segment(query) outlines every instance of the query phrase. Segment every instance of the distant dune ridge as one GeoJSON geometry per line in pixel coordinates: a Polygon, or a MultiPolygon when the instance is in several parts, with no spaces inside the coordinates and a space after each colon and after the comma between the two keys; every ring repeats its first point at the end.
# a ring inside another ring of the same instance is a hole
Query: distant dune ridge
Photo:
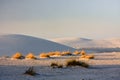
{"type": "Polygon", "coordinates": [[[120,38],[116,39],[118,38],[114,39],[109,39],[99,40],[95,40],[83,38],[77,38],[74,37],[70,38],[62,38],[52,39],[52,41],[54,41],[68,46],[79,49],[80,48],[120,48],[120,38]]]}
{"type": "Polygon", "coordinates": [[[0,35],[0,56],[3,55],[12,55],[17,52],[20,52],[24,54],[24,55],[30,52],[32,52],[36,55],[39,55],[40,52],[46,52],[59,50],[57,51],[64,51],[68,50],[72,51],[76,50],[74,48],[63,45],[58,43],[43,39],[30,36],[15,34],[10,34],[8,35],[0,35]]]}

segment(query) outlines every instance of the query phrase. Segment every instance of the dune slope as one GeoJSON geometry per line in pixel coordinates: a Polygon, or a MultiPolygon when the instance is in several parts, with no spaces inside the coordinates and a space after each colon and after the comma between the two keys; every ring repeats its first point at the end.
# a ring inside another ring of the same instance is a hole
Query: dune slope
{"type": "Polygon", "coordinates": [[[39,54],[41,52],[45,52],[54,51],[59,50],[57,51],[71,50],[75,50],[75,49],[61,44],[57,43],[47,40],[39,38],[29,36],[21,35],[12,34],[10,35],[1,35],[0,38],[0,55],[11,55],[17,52],[21,52],[25,54],[27,54],[29,52],[33,52],[35,54],[39,54]]]}

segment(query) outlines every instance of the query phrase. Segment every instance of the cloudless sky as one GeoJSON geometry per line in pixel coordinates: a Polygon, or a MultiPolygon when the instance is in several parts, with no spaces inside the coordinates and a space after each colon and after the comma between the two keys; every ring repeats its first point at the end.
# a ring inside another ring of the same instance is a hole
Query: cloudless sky
{"type": "Polygon", "coordinates": [[[95,39],[109,38],[120,37],[120,0],[0,0],[0,34],[24,34],[39,37],[48,39],[52,38],[67,37],[79,37],[95,39]]]}

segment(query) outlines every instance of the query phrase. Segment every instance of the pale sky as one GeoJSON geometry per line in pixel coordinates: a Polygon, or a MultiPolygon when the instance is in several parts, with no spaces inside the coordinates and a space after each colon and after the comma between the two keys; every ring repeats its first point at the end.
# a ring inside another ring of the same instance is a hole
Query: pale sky
{"type": "Polygon", "coordinates": [[[100,39],[105,38],[103,39],[109,38],[113,38],[120,37],[120,0],[0,0],[0,34],[22,34],[29,35],[37,37],[49,39],[53,38],[72,37],[78,37],[96,39],[100,39]]]}

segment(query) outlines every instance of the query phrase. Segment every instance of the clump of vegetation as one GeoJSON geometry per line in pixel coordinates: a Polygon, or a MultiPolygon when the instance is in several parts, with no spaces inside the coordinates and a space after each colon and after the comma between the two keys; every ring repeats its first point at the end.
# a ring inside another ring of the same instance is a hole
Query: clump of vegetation
{"type": "Polygon", "coordinates": [[[85,58],[87,56],[85,55],[81,55],[80,58],[85,58]]]}
{"type": "Polygon", "coordinates": [[[40,56],[40,58],[49,58],[50,56],[49,55],[45,53],[41,53],[40,56]]]}
{"type": "Polygon", "coordinates": [[[76,50],[73,54],[78,55],[82,54],[81,53],[81,52],[76,50]]]}
{"type": "Polygon", "coordinates": [[[80,58],[89,59],[94,59],[94,55],[84,55],[80,56],[80,58]]]}
{"type": "Polygon", "coordinates": [[[86,55],[86,53],[83,49],[80,53],[82,55],[86,55]]]}
{"type": "Polygon", "coordinates": [[[61,52],[60,51],[57,51],[53,52],[49,52],[48,55],[52,57],[58,57],[62,56],[61,52]]]}
{"type": "Polygon", "coordinates": [[[90,59],[94,59],[94,55],[87,55],[86,58],[90,59]]]}
{"type": "Polygon", "coordinates": [[[26,55],[26,59],[36,59],[36,58],[33,53],[28,53],[30,54],[26,55]]]}
{"type": "Polygon", "coordinates": [[[25,72],[24,74],[31,75],[29,76],[33,76],[37,75],[37,74],[33,67],[29,67],[25,72]]]}
{"type": "Polygon", "coordinates": [[[55,54],[55,52],[48,52],[49,57],[50,56],[54,56],[55,54]]]}
{"type": "Polygon", "coordinates": [[[18,52],[16,53],[11,57],[14,59],[23,59],[25,57],[21,54],[23,53],[18,52]]]}
{"type": "Polygon", "coordinates": [[[80,54],[81,54],[80,59],[94,59],[94,55],[88,54],[86,54],[86,53],[83,49],[80,54]]]}
{"type": "Polygon", "coordinates": [[[75,60],[69,60],[68,62],[67,60],[66,66],[69,67],[75,66],[79,66],[83,67],[88,68],[89,66],[87,63],[75,60]]]}
{"type": "Polygon", "coordinates": [[[62,54],[64,56],[71,55],[73,54],[69,51],[63,51],[62,54]]]}
{"type": "Polygon", "coordinates": [[[63,65],[55,63],[51,63],[50,67],[51,66],[53,68],[63,68],[63,65]]]}

